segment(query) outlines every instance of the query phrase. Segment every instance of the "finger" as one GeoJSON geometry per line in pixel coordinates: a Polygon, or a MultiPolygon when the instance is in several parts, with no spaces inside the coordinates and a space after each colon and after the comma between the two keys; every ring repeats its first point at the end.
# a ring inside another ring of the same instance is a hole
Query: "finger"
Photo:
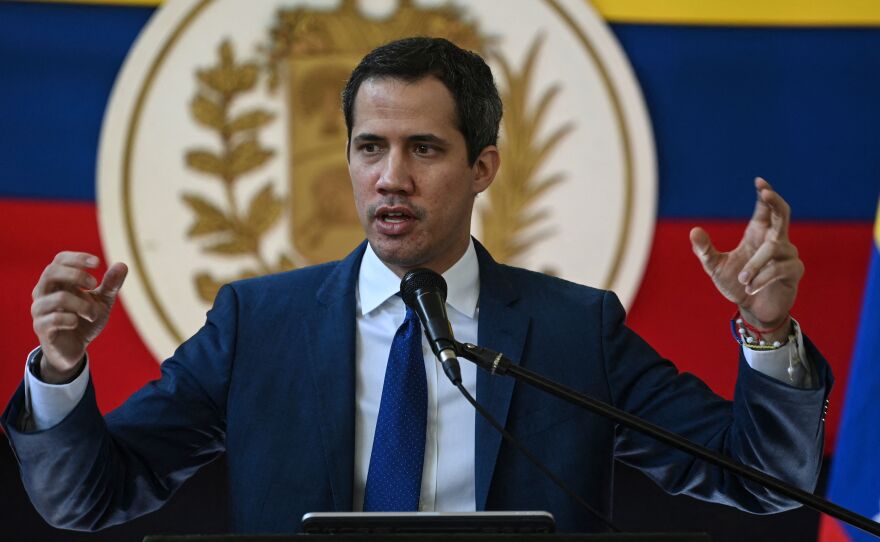
{"type": "Polygon", "coordinates": [[[700,260],[705,270],[711,275],[717,266],[720,259],[720,255],[713,245],[707,232],[700,227],[696,227],[691,230],[689,235],[693,251],[700,260]]]}
{"type": "Polygon", "coordinates": [[[55,331],[75,329],[79,324],[79,318],[76,314],[65,312],[55,312],[43,315],[33,320],[33,329],[38,336],[42,336],[49,335],[55,331]]]}
{"type": "Polygon", "coordinates": [[[33,303],[31,308],[32,316],[34,319],[53,312],[63,312],[75,314],[91,322],[97,318],[98,312],[98,308],[97,303],[84,295],[75,293],[67,290],[60,290],[51,294],[37,298],[33,303]]]}
{"type": "Polygon", "coordinates": [[[105,274],[100,285],[95,289],[95,293],[106,297],[113,298],[118,292],[124,282],[128,272],[127,266],[123,263],[117,262],[110,267],[105,274]]]}
{"type": "Polygon", "coordinates": [[[761,190],[768,189],[773,190],[772,186],[765,178],[758,176],[754,178],[754,183],[756,190],[760,192],[761,190]]]}
{"type": "Polygon", "coordinates": [[[759,191],[759,198],[769,209],[770,226],[775,238],[780,240],[788,238],[788,228],[790,221],[790,215],[791,209],[787,202],[783,199],[779,193],[769,188],[766,188],[759,191]]]}
{"type": "Polygon", "coordinates": [[[771,220],[771,209],[763,199],[761,196],[762,192],[766,190],[772,190],[771,184],[761,177],[756,177],[754,183],[757,194],[755,206],[751,220],[766,224],[769,224],[771,220]]]}
{"type": "Polygon", "coordinates": [[[748,284],[757,274],[760,270],[772,260],[778,263],[783,261],[797,258],[797,249],[790,243],[784,243],[768,240],[761,244],[757,250],[741,269],[738,278],[739,282],[744,285],[748,284]]]}
{"type": "Polygon", "coordinates": [[[87,271],[82,268],[69,265],[62,263],[54,262],[46,267],[32,293],[34,299],[41,296],[46,295],[58,289],[80,289],[89,290],[97,286],[97,280],[87,271]]]}
{"type": "Polygon", "coordinates": [[[754,295],[773,283],[780,281],[792,284],[797,284],[804,273],[804,267],[803,262],[799,259],[792,259],[779,262],[772,261],[759,270],[759,271],[745,288],[745,292],[749,295],[754,295]]]}
{"type": "Polygon", "coordinates": [[[57,263],[63,265],[80,268],[89,268],[93,269],[98,267],[100,260],[98,257],[92,254],[83,252],[64,251],[57,253],[52,263],[57,263]]]}

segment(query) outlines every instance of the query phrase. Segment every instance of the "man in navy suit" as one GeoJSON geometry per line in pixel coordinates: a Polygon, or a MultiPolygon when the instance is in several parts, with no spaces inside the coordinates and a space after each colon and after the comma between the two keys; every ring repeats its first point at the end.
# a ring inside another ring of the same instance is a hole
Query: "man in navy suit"
{"type": "MultiPolygon", "coordinates": [[[[90,254],[63,252],[47,267],[34,290],[33,321],[41,346],[29,357],[29,374],[2,417],[32,502],[50,523],[67,528],[98,529],[156,509],[198,468],[225,452],[228,458],[233,526],[237,531],[294,531],[306,511],[362,510],[389,347],[405,311],[396,293],[399,277],[411,268],[426,267],[443,274],[449,283],[449,312],[457,337],[504,353],[516,362],[810,490],[815,485],[824,433],[823,409],[832,379],[826,364],[788,315],[804,268],[788,238],[789,206],[764,180],[756,180],[757,207],[741,243],[731,252],[719,253],[699,227],[690,233],[694,250],[721,293],[740,307],[744,340],[761,333],[764,345],[744,341],[735,401],[724,401],[693,376],[680,374],[624,325],[624,311],[613,294],[497,263],[469,234],[475,196],[490,186],[500,165],[496,142],[502,107],[488,67],[479,57],[440,39],[414,38],[391,43],[372,51],[355,69],[343,93],[351,182],[366,242],[340,262],[235,283],[222,288],[203,328],[162,364],[162,378],[145,386],[117,410],[101,418],[88,377],[86,347],[104,327],[127,270],[121,262],[111,266],[100,283],[89,273],[99,262],[90,254]]],[[[464,385],[536,455],[602,514],[609,517],[614,458],[640,468],[665,489],[764,513],[792,507],[792,502],[543,394],[464,366],[464,385]]],[[[603,526],[545,479],[469,408],[440,372],[427,345],[423,343],[428,409],[419,508],[425,510],[547,509],[555,514],[560,531],[590,531],[603,526]]]]}

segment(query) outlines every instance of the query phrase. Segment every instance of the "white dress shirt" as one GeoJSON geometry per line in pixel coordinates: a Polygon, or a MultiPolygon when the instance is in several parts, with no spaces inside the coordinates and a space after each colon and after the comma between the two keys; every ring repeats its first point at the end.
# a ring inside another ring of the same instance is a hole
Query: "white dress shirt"
{"type": "MultiPolygon", "coordinates": [[[[393,337],[405,318],[406,306],[399,296],[400,278],[384,265],[368,245],[361,264],[357,290],[356,391],[355,448],[353,510],[362,510],[365,487],[386,368],[393,337]]],[[[422,343],[428,391],[428,413],[425,455],[419,508],[424,511],[475,511],[475,412],[447,378],[423,334],[422,343]]],[[[447,300],[448,314],[456,339],[462,342],[477,343],[477,304],[479,288],[479,269],[474,245],[470,243],[464,256],[443,274],[448,286],[447,300]]],[[[476,365],[462,361],[462,383],[472,395],[476,396],[476,365]]]]}
{"type": "MultiPolygon", "coordinates": [[[[387,362],[393,337],[405,316],[405,305],[398,295],[400,279],[382,263],[368,245],[364,254],[357,283],[356,338],[356,405],[353,510],[362,510],[364,492],[387,362]]],[[[428,391],[428,414],[425,455],[419,509],[427,511],[475,511],[475,412],[446,377],[423,335],[422,343],[428,391]]],[[[463,257],[443,274],[448,286],[447,311],[456,339],[462,342],[478,343],[479,266],[472,242],[463,257]]],[[[42,382],[25,369],[26,408],[30,409],[35,431],[48,429],[60,422],[75,408],[87,389],[89,374],[87,359],[85,369],[74,381],[59,386],[42,382]]],[[[796,340],[776,350],[756,351],[743,347],[745,359],[752,368],[787,384],[799,387],[810,387],[810,370],[805,354],[800,327],[796,325],[796,340]]],[[[463,360],[461,367],[463,385],[476,397],[476,366],[463,360]]],[[[28,357],[29,361],[41,352],[38,347],[28,357]]]]}

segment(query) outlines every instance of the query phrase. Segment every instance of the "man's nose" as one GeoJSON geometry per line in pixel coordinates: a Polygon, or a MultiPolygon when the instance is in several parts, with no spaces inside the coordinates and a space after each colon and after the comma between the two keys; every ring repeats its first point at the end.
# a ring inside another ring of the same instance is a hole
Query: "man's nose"
{"type": "Polygon", "coordinates": [[[376,187],[380,192],[397,193],[411,193],[414,187],[412,176],[406,154],[393,148],[389,152],[376,187]]]}

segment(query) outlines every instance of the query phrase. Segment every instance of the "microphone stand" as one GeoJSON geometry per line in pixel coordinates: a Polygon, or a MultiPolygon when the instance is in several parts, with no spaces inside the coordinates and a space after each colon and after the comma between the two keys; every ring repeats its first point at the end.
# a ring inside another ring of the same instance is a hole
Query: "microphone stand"
{"type": "Polygon", "coordinates": [[[872,535],[880,537],[880,524],[868,518],[794,486],[754,468],[742,464],[730,458],[704,447],[620,409],[585,395],[515,364],[501,354],[469,343],[456,343],[457,353],[493,374],[506,375],[615,422],[696,457],[748,479],[815,510],[841,520],[872,535]]]}

